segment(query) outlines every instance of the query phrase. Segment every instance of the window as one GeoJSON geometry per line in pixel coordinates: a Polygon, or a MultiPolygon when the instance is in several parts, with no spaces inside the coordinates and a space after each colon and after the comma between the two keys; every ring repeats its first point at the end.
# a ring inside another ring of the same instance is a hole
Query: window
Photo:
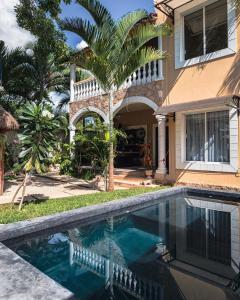
{"type": "Polygon", "coordinates": [[[220,211],[203,208],[195,207],[187,205],[186,208],[186,219],[187,223],[186,234],[186,245],[187,251],[195,254],[227,265],[231,265],[231,216],[229,212],[220,211]]]}
{"type": "Polygon", "coordinates": [[[212,4],[204,6],[200,9],[184,17],[184,33],[185,37],[184,41],[185,49],[185,60],[186,60],[217,51],[228,47],[228,36],[227,13],[227,0],[220,0],[212,4]]]}
{"type": "Polygon", "coordinates": [[[225,163],[230,162],[230,150],[229,127],[229,113],[228,109],[223,111],[220,111],[203,113],[186,115],[186,161],[199,161],[216,162],[220,162],[225,163]]]}

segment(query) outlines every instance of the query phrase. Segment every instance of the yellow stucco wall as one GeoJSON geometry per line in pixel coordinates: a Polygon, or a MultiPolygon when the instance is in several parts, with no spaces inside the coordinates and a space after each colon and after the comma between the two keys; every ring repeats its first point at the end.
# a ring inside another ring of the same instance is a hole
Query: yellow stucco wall
{"type": "MultiPolygon", "coordinates": [[[[203,63],[179,69],[175,69],[174,36],[163,38],[163,50],[167,52],[168,56],[163,65],[164,74],[163,89],[163,106],[175,104],[184,103],[222,96],[231,95],[240,93],[240,27],[238,21],[237,32],[237,50],[236,54],[231,55],[203,63]]],[[[175,135],[175,123],[170,119],[169,128],[169,152],[170,160],[169,173],[166,177],[167,180],[174,181],[181,183],[186,183],[219,186],[234,188],[240,188],[240,178],[232,173],[223,173],[199,171],[176,170],[175,135]]],[[[157,10],[159,24],[167,19],[157,10]]]]}

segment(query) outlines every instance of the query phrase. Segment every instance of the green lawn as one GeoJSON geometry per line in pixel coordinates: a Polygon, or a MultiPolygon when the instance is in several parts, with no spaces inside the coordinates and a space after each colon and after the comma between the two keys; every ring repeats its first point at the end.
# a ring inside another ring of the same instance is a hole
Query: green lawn
{"type": "Polygon", "coordinates": [[[0,205],[0,223],[5,224],[25,220],[31,219],[36,217],[43,216],[74,209],[86,206],[102,203],[122,198],[159,190],[165,187],[157,187],[153,188],[145,187],[140,187],[142,188],[137,188],[125,190],[119,190],[109,193],[105,192],[64,198],[47,200],[38,203],[34,202],[25,205],[20,212],[17,210],[17,206],[11,209],[10,205],[0,205]]]}

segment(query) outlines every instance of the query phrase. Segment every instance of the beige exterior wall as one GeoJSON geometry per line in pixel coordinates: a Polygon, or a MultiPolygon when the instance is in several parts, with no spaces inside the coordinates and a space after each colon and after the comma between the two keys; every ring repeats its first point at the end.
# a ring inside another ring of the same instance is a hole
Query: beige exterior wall
{"type": "MultiPolygon", "coordinates": [[[[168,56],[163,65],[163,74],[164,78],[163,85],[163,106],[184,103],[222,96],[231,96],[234,94],[239,94],[240,84],[240,27],[238,21],[237,32],[237,50],[236,54],[231,55],[206,62],[183,68],[175,69],[175,53],[174,36],[163,38],[163,50],[167,52],[168,56]]],[[[227,187],[240,189],[240,178],[236,173],[232,173],[180,170],[176,170],[176,130],[174,122],[171,119],[169,127],[169,148],[170,164],[169,168],[170,172],[165,178],[170,181],[187,184],[206,185],[227,187]]],[[[157,11],[158,15],[158,22],[169,22],[160,11],[157,11]]]]}

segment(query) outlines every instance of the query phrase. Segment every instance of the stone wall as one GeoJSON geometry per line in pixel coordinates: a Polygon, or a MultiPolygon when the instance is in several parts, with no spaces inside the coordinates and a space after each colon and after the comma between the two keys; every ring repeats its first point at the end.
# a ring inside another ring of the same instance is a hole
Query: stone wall
{"type": "MultiPolygon", "coordinates": [[[[156,104],[161,105],[162,101],[162,95],[163,81],[155,81],[157,82],[152,82],[148,84],[137,86],[132,87],[128,89],[118,91],[115,95],[114,104],[115,104],[120,101],[129,97],[138,96],[146,97],[147,98],[155,102],[156,104]]],[[[70,103],[70,107],[69,111],[70,115],[70,121],[73,117],[80,109],[90,107],[90,106],[95,107],[101,110],[107,114],[108,108],[108,99],[106,95],[101,95],[103,96],[98,96],[90,98],[77,101],[70,103]]]]}

